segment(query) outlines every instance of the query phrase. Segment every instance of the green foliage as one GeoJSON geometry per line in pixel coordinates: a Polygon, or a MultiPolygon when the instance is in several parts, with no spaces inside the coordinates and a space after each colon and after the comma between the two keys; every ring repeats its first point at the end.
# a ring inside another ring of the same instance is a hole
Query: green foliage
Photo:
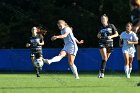
{"type": "MultiPolygon", "coordinates": [[[[1,0],[0,3],[0,33],[0,39],[1,37],[0,44],[0,48],[25,48],[25,44],[31,34],[30,30],[31,30],[32,26],[41,25],[46,28],[47,28],[48,32],[46,36],[45,37],[45,47],[52,47],[50,48],[57,47],[62,47],[63,45],[61,40],[59,40],[52,42],[50,41],[50,37],[54,35],[55,34],[60,34],[60,32],[57,28],[57,27],[56,23],[58,19],[64,19],[69,25],[73,27],[75,36],[79,39],[83,39],[85,40],[85,44],[79,47],[97,47],[98,45],[98,40],[96,36],[98,31],[98,27],[100,26],[100,15],[106,13],[109,17],[110,22],[114,24],[118,29],[120,33],[124,28],[125,23],[130,20],[129,19],[130,13],[128,1],[126,0],[1,0]]],[[[118,43],[114,44],[117,48],[118,44],[118,43]]]]}

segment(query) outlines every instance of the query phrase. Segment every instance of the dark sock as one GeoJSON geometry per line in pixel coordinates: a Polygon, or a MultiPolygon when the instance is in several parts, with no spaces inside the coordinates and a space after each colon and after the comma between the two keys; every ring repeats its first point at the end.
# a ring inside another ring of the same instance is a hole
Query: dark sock
{"type": "Polygon", "coordinates": [[[105,72],[106,62],[105,60],[102,60],[101,66],[100,70],[102,74],[103,73],[105,72]]]}
{"type": "Polygon", "coordinates": [[[39,72],[40,71],[39,68],[36,68],[36,73],[37,77],[40,77],[39,72]]]}

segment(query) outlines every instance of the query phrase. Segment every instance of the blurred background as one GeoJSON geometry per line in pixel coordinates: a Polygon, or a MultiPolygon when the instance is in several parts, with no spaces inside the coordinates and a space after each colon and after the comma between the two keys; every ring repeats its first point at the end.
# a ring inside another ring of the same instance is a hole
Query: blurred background
{"type": "MultiPolygon", "coordinates": [[[[117,28],[120,34],[123,30],[124,32],[126,22],[128,22],[130,17],[130,13],[129,4],[128,0],[0,0],[0,48],[2,49],[25,48],[25,45],[27,41],[31,35],[31,28],[34,26],[41,26],[48,31],[47,35],[45,35],[45,45],[42,47],[49,48],[59,48],[63,46],[63,41],[61,40],[57,40],[52,43],[50,39],[51,36],[58,34],[60,34],[60,32],[58,29],[56,24],[58,19],[64,19],[72,28],[73,26],[73,32],[75,36],[78,39],[84,39],[86,43],[78,47],[87,48],[93,48],[91,47],[97,48],[98,46],[98,40],[96,36],[100,25],[100,16],[103,14],[107,14],[109,18],[109,22],[114,24],[117,28]]],[[[116,40],[114,45],[118,48],[118,40],[116,40]]]]}

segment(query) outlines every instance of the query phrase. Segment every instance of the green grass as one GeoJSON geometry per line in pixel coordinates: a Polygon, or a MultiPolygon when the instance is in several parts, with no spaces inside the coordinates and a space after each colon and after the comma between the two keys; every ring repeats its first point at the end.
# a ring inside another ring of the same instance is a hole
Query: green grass
{"type": "Polygon", "coordinates": [[[36,77],[35,74],[0,74],[0,93],[140,93],[140,86],[137,86],[137,83],[140,82],[140,77],[137,75],[133,74],[131,77],[131,79],[126,79],[124,75],[124,74],[117,73],[112,75],[113,74],[109,74],[105,75],[105,78],[101,79],[97,78],[97,74],[80,74],[80,80],[76,80],[72,75],[73,74],[66,74],[58,73],[52,74],[49,73],[45,74],[41,74],[41,77],[39,78],[36,77]]]}

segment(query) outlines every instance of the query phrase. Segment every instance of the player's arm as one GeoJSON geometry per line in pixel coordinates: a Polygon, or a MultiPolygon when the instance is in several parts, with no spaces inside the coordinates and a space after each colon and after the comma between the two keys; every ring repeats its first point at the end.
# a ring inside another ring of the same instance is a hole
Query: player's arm
{"type": "Polygon", "coordinates": [[[123,45],[122,33],[118,36],[120,37],[119,42],[119,46],[122,47],[123,45]]]}
{"type": "Polygon", "coordinates": [[[80,40],[80,42],[76,37],[75,40],[78,45],[79,44],[83,44],[84,42],[84,40],[80,40]]]}
{"type": "Polygon", "coordinates": [[[132,41],[127,41],[128,44],[138,44],[138,38],[136,34],[133,34],[132,39],[132,41]]]}
{"type": "Polygon", "coordinates": [[[43,46],[44,44],[44,40],[43,40],[37,44],[41,45],[39,46],[43,46]]]}
{"type": "Polygon", "coordinates": [[[101,38],[101,34],[100,31],[97,35],[97,38],[101,38]]]}
{"type": "Polygon", "coordinates": [[[111,25],[112,29],[114,34],[110,36],[108,36],[108,39],[111,39],[119,36],[117,29],[112,23],[111,25]]]}
{"type": "Polygon", "coordinates": [[[117,37],[118,37],[118,32],[116,30],[115,33],[112,35],[107,37],[110,39],[117,37]]]}
{"type": "Polygon", "coordinates": [[[30,40],[27,40],[26,47],[30,47],[31,45],[31,44],[30,40]]]}
{"type": "Polygon", "coordinates": [[[39,41],[38,45],[43,46],[44,44],[44,38],[42,34],[40,36],[40,43],[39,41]]]}
{"type": "Polygon", "coordinates": [[[30,39],[28,39],[26,45],[26,47],[30,47],[31,45],[30,39]]]}
{"type": "Polygon", "coordinates": [[[138,44],[138,41],[127,41],[128,44],[138,44]]]}
{"type": "Polygon", "coordinates": [[[30,47],[32,45],[30,43],[26,43],[26,47],[30,47]]]}
{"type": "Polygon", "coordinates": [[[56,36],[57,35],[52,36],[51,40],[62,39],[68,36],[68,34],[70,33],[66,32],[62,35],[58,35],[56,36]]]}
{"type": "Polygon", "coordinates": [[[121,39],[119,39],[119,46],[122,47],[123,43],[122,45],[123,40],[121,39]]]}

